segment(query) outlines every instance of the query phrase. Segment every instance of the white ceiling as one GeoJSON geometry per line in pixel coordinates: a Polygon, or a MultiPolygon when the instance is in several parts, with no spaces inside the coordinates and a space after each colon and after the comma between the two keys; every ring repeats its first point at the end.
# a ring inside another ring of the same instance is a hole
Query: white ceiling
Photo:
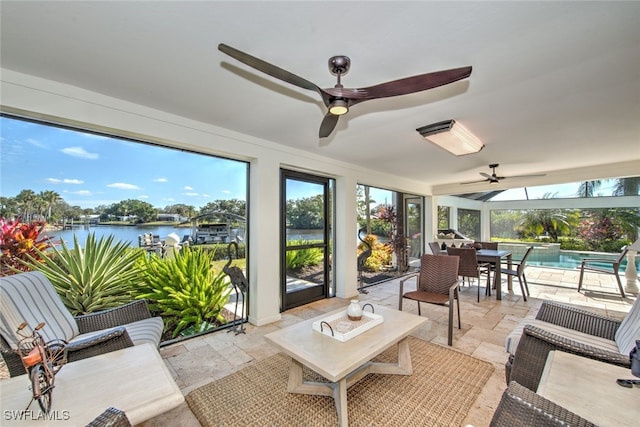
{"type": "Polygon", "coordinates": [[[613,176],[621,162],[640,162],[640,2],[328,2],[231,2],[197,1],[113,2],[1,1],[1,68],[54,80],[304,150],[435,185],[434,191],[459,192],[613,176]],[[469,79],[421,93],[364,102],[353,107],[329,138],[318,139],[318,128],[326,110],[318,94],[284,83],[245,66],[217,50],[218,43],[224,43],[276,65],[328,89],[336,84],[326,65],[329,58],[340,53],[351,57],[351,70],[343,79],[344,87],[363,87],[418,74],[470,65],[474,69],[469,79]],[[458,158],[421,139],[415,128],[447,119],[456,119],[486,143],[482,152],[458,158]],[[489,172],[489,163],[499,163],[498,175],[547,174],[545,178],[505,181],[497,187],[485,185],[460,186],[456,184],[481,178],[478,172],[489,172]]]}

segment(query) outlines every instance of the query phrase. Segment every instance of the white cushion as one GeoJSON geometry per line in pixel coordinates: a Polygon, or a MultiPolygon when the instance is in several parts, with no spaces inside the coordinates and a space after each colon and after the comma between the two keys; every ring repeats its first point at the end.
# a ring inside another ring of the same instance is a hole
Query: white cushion
{"type": "Polygon", "coordinates": [[[635,341],[640,339],[640,297],[637,297],[631,309],[622,322],[615,334],[615,341],[618,347],[620,353],[628,355],[635,346],[635,341]]]}
{"type": "MultiPolygon", "coordinates": [[[[152,317],[123,325],[125,328],[134,345],[139,345],[147,342],[157,347],[161,339],[164,326],[162,319],[159,317],[152,317]]],[[[84,333],[73,338],[72,342],[82,340],[101,335],[116,328],[109,328],[106,329],[84,333]]]]}
{"type": "Polygon", "coordinates": [[[506,351],[511,354],[515,354],[521,336],[526,325],[535,326],[560,336],[568,338],[576,342],[617,353],[620,353],[618,346],[615,341],[591,335],[543,321],[537,319],[533,316],[528,316],[522,320],[514,330],[507,336],[505,345],[506,351]]]}

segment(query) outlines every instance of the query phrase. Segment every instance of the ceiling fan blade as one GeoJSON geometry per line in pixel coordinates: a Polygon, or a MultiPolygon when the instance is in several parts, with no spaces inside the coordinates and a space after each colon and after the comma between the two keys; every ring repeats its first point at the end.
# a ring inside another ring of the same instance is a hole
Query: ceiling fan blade
{"type": "Polygon", "coordinates": [[[493,179],[493,176],[483,172],[480,172],[479,174],[490,180],[493,179]]]}
{"type": "Polygon", "coordinates": [[[322,90],[315,84],[307,80],[281,68],[255,57],[229,46],[225,44],[219,44],[218,49],[222,52],[247,65],[255,69],[278,79],[302,88],[318,92],[322,94],[322,90]]]}
{"type": "Polygon", "coordinates": [[[484,180],[479,180],[464,182],[459,183],[462,185],[478,183],[487,182],[488,180],[486,179],[482,179],[484,180]]]}
{"type": "Polygon", "coordinates": [[[365,88],[357,89],[346,89],[345,91],[354,92],[347,95],[356,102],[361,102],[368,99],[373,99],[397,96],[414,93],[441,86],[469,77],[473,68],[469,66],[460,68],[441,71],[414,76],[384,83],[365,88]]]}
{"type": "MultiPolygon", "coordinates": [[[[521,175],[506,177],[504,178],[511,178],[509,179],[518,178],[535,177],[539,177],[546,176],[546,174],[530,174],[528,175],[521,175]]],[[[502,179],[501,177],[500,179],[502,179]]]]}
{"type": "Polygon", "coordinates": [[[331,114],[332,113],[327,113],[324,118],[320,126],[319,133],[319,137],[322,138],[328,137],[332,133],[338,122],[340,116],[331,114]]]}

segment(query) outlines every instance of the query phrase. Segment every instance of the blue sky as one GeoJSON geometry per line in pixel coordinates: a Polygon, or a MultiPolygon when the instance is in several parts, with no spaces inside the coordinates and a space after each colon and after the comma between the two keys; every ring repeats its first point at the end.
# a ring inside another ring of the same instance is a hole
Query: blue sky
{"type": "Polygon", "coordinates": [[[4,197],[15,197],[21,190],[30,189],[37,193],[49,190],[57,192],[69,205],[90,208],[100,205],[107,205],[128,199],[136,199],[148,202],[158,209],[173,204],[186,204],[199,208],[212,201],[222,199],[246,199],[246,163],[126,141],[8,118],[0,116],[0,194],[4,197]]]}
{"type": "MultiPolygon", "coordinates": [[[[209,202],[222,199],[246,199],[246,163],[137,143],[4,117],[0,117],[0,196],[15,197],[21,190],[30,189],[37,193],[50,190],[58,193],[70,205],[85,208],[107,205],[128,199],[144,200],[159,209],[174,204],[185,204],[200,208],[209,202]]],[[[538,199],[551,192],[555,198],[575,198],[579,183],[527,188],[529,199],[538,199]]],[[[492,200],[521,200],[527,198],[523,188],[507,190],[492,200]]],[[[392,202],[390,191],[371,187],[371,196],[377,204],[392,202]]],[[[288,198],[308,197],[309,185],[292,185],[288,191],[288,198]]],[[[596,194],[610,196],[614,182],[610,180],[602,183],[596,194]]]]}

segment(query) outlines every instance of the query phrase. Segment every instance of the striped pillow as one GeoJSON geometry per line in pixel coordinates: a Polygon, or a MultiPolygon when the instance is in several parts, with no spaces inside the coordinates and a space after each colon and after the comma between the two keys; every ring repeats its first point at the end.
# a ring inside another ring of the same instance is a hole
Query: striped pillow
{"type": "Polygon", "coordinates": [[[16,332],[19,325],[26,321],[30,327],[26,333],[31,334],[31,329],[41,322],[47,323],[40,331],[46,341],[57,339],[69,340],[80,333],[76,321],[66,308],[49,280],[41,272],[33,271],[0,278],[0,333],[7,342],[11,348],[17,348],[18,341],[22,338],[16,332]]]}
{"type": "Polygon", "coordinates": [[[620,325],[615,334],[615,341],[618,346],[620,353],[628,355],[635,346],[635,341],[640,339],[640,297],[637,297],[631,309],[620,325]]]}

